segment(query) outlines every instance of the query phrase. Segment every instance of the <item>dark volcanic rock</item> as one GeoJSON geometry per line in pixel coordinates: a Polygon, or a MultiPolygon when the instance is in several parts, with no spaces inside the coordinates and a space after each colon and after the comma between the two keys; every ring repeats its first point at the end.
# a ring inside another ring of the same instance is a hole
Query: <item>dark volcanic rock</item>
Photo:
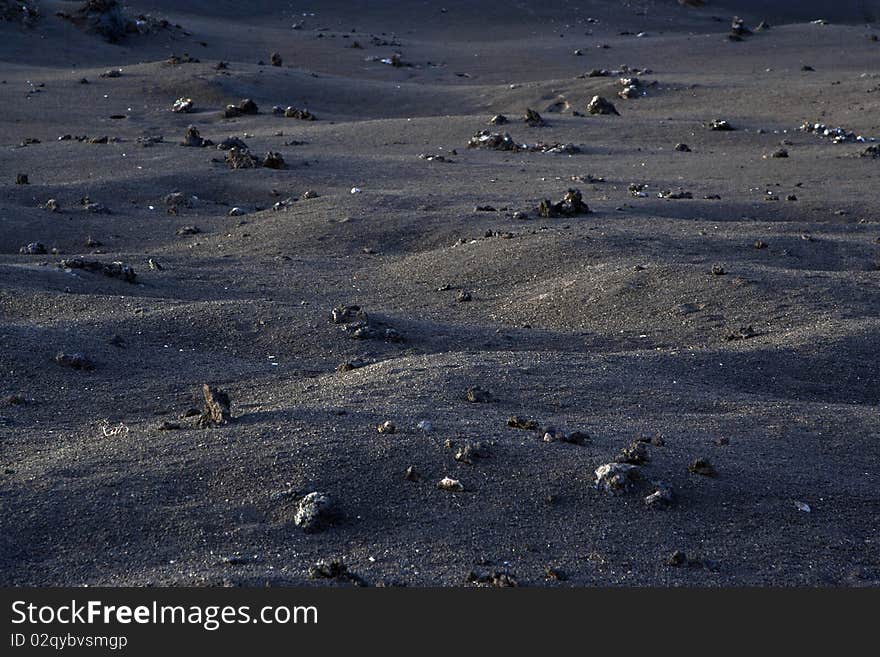
{"type": "Polygon", "coordinates": [[[541,430],[539,423],[532,419],[519,416],[511,416],[507,421],[507,426],[511,428],[515,428],[524,430],[537,431],[541,430]]]}
{"type": "Polygon", "coordinates": [[[214,143],[207,139],[202,138],[198,129],[191,124],[187,129],[181,143],[182,146],[195,147],[204,147],[212,145],[214,143]]]}
{"type": "Polygon", "coordinates": [[[322,492],[311,492],[303,497],[298,503],[293,520],[294,524],[307,532],[314,532],[330,524],[333,519],[333,504],[329,494],[322,492]]]}
{"type": "Polygon", "coordinates": [[[285,162],[281,154],[277,152],[269,151],[266,155],[262,163],[262,167],[273,169],[285,169],[285,162]]]}
{"type": "Polygon", "coordinates": [[[546,218],[563,217],[570,217],[588,214],[591,212],[587,204],[583,202],[582,194],[579,189],[570,188],[559,202],[553,204],[549,199],[542,200],[537,210],[539,215],[546,218]]]}
{"type": "Polygon", "coordinates": [[[688,471],[695,474],[698,474],[709,477],[714,477],[717,473],[714,467],[710,461],[704,458],[696,458],[688,467],[688,471]]]}
{"type": "Polygon", "coordinates": [[[289,106],[284,111],[284,116],[287,118],[291,118],[308,121],[314,121],[318,118],[307,109],[302,109],[289,106]]]}
{"type": "Polygon", "coordinates": [[[228,168],[234,170],[256,168],[260,166],[260,162],[251,154],[249,150],[233,147],[226,151],[225,161],[228,168]]]}
{"type": "Polygon", "coordinates": [[[541,127],[546,125],[545,121],[537,111],[527,107],[526,113],[523,119],[525,123],[531,127],[541,127]]]}
{"type": "Polygon", "coordinates": [[[229,150],[233,148],[237,148],[243,150],[248,150],[247,144],[241,139],[235,136],[231,136],[226,138],[217,144],[217,150],[229,150]]]}
{"type": "Polygon", "coordinates": [[[595,484],[596,488],[602,491],[613,493],[620,493],[629,490],[632,486],[639,478],[639,468],[635,465],[614,462],[605,464],[598,467],[595,471],[595,484]]]}
{"type": "Polygon", "coordinates": [[[204,407],[198,419],[198,426],[204,428],[215,426],[221,426],[229,423],[231,419],[230,406],[230,398],[226,393],[207,384],[203,384],[204,407]]]}
{"type": "Polygon", "coordinates": [[[613,103],[600,96],[594,96],[588,104],[586,109],[589,114],[594,115],[620,115],[613,103]]]}
{"type": "Polygon", "coordinates": [[[62,260],[59,264],[60,267],[68,269],[77,269],[95,273],[100,273],[105,276],[122,280],[129,283],[135,283],[137,277],[134,269],[130,266],[118,261],[109,263],[105,263],[98,261],[87,261],[79,258],[62,260]]]}

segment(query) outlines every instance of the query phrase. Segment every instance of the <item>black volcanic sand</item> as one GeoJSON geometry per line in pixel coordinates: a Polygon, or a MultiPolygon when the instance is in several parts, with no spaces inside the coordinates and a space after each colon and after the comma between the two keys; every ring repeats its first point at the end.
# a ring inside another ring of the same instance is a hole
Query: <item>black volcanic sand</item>
{"type": "Polygon", "coordinates": [[[880,47],[874,2],[715,2],[693,10],[672,2],[407,2],[233,3],[132,1],[127,11],[168,18],[171,24],[112,43],[54,15],[79,4],[43,1],[36,25],[0,22],[0,140],[5,152],[0,169],[0,561],[3,585],[290,585],[308,583],[310,565],[337,559],[367,584],[463,585],[468,574],[506,573],[523,585],[879,585],[880,581],[880,349],[880,158],[860,157],[868,143],[838,143],[797,129],[806,121],[880,137],[880,47]],[[617,496],[595,489],[593,472],[640,436],[649,440],[641,484],[617,496]],[[222,150],[179,146],[189,124],[214,143],[238,135],[260,161],[269,150],[282,154],[286,168],[228,169],[222,150]],[[479,130],[508,131],[518,143],[575,143],[580,154],[467,149],[468,140],[479,130]],[[200,430],[186,411],[201,408],[204,382],[230,394],[232,422],[200,430]],[[310,534],[293,524],[297,500],[313,490],[328,493],[338,512],[310,534]],[[544,218],[534,211],[542,199],[560,200],[569,187],[580,189],[592,214],[544,218]],[[513,414],[591,437],[583,445],[543,441],[540,433],[506,426],[513,414]],[[340,304],[359,305],[368,315],[374,338],[358,339],[328,316],[340,304]],[[617,98],[620,75],[584,77],[592,69],[617,69],[638,68],[645,96],[617,98]],[[645,506],[652,481],[664,481],[677,497],[667,510],[645,506]],[[734,42],[727,37],[735,13],[752,29],[765,18],[771,27],[734,42]],[[611,99],[621,116],[585,115],[594,94],[611,99]],[[251,97],[261,113],[224,119],[224,107],[251,97]],[[316,122],[273,115],[272,105],[309,109],[316,122]],[[76,369],[54,361],[58,353],[85,355],[94,369],[76,369]],[[103,269],[116,261],[135,268],[134,284],[103,269]],[[483,442],[482,457],[458,462],[456,451],[483,442]],[[714,478],[688,471],[698,457],[713,464],[714,478]],[[57,266],[77,258],[100,263],[95,271],[57,266]],[[549,124],[531,128],[521,120],[530,107],[549,124]],[[180,96],[194,100],[192,114],[169,111],[180,96]],[[484,404],[465,400],[474,385],[492,395],[484,404]],[[437,489],[444,476],[461,481],[463,493],[437,489]],[[24,256],[19,249],[37,241],[49,252],[24,256]],[[727,119],[735,131],[710,131],[713,119],[727,119]],[[687,555],[678,567],[667,563],[676,549],[687,555]],[[383,339],[389,326],[404,336],[402,342],[383,339]],[[147,135],[165,139],[147,148],[137,141],[147,135]],[[562,95],[570,108],[547,111],[562,95]],[[110,212],[88,211],[82,197],[110,212]],[[376,432],[389,419],[397,432],[376,432]],[[396,52],[402,67],[383,64],[396,52]],[[411,465],[422,480],[403,478],[411,465]],[[509,124],[488,125],[501,112],[509,124]],[[666,190],[693,198],[661,198],[666,190]]]}

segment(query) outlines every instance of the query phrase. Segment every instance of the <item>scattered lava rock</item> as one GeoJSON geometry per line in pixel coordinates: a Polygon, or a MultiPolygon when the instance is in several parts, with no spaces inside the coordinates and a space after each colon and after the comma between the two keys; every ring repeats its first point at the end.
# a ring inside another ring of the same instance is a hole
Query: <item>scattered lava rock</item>
{"type": "Polygon", "coordinates": [[[627,491],[639,478],[639,468],[631,464],[614,462],[601,465],[595,471],[595,486],[599,490],[611,493],[619,493],[627,491]]]}
{"type": "Polygon", "coordinates": [[[475,134],[468,143],[468,148],[478,148],[499,150],[506,151],[515,151],[520,150],[520,146],[516,143],[508,133],[494,133],[484,130],[475,134]]]}
{"type": "Polygon", "coordinates": [[[680,190],[674,192],[670,190],[663,190],[658,193],[658,198],[664,198],[674,200],[693,199],[693,195],[690,191],[680,190]]]}
{"type": "Polygon", "coordinates": [[[137,278],[135,270],[130,266],[118,261],[109,263],[105,263],[98,261],[88,261],[77,258],[72,259],[64,259],[59,263],[59,267],[67,269],[77,269],[95,273],[100,273],[105,276],[122,280],[129,283],[135,283],[137,278]]]}
{"type": "Polygon", "coordinates": [[[565,217],[570,217],[588,214],[592,213],[587,204],[583,202],[582,194],[579,189],[569,188],[560,202],[554,203],[547,199],[542,200],[537,210],[539,215],[546,218],[565,217]]]}
{"type": "Polygon", "coordinates": [[[590,435],[581,431],[575,431],[567,434],[551,426],[541,429],[540,431],[543,435],[543,442],[560,442],[578,445],[583,445],[590,441],[590,435]]]}
{"type": "Polygon", "coordinates": [[[244,115],[255,115],[259,113],[258,105],[252,99],[243,99],[237,104],[231,104],[227,105],[224,114],[224,118],[232,118],[244,115]]]}
{"type": "Polygon", "coordinates": [[[580,147],[570,143],[549,143],[539,142],[532,144],[519,144],[507,133],[494,133],[484,130],[475,134],[468,142],[468,148],[474,148],[518,152],[534,152],[551,153],[574,154],[580,152],[580,147]]]}
{"type": "Polygon", "coordinates": [[[507,427],[533,431],[541,431],[541,426],[535,420],[518,416],[511,416],[507,421],[507,427]]]}
{"type": "Polygon", "coordinates": [[[228,394],[207,384],[203,384],[204,407],[199,416],[197,423],[200,428],[226,425],[231,421],[230,404],[230,399],[228,394]]]}
{"type": "Polygon", "coordinates": [[[233,170],[244,169],[257,168],[260,164],[259,160],[251,154],[249,150],[233,147],[226,151],[225,162],[228,168],[233,170]]]}

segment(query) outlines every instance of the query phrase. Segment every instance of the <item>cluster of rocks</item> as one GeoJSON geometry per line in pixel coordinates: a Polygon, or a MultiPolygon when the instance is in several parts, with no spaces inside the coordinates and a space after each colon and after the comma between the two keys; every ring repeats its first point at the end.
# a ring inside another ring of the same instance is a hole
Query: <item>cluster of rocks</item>
{"type": "MultiPolygon", "coordinates": [[[[644,481],[641,468],[649,459],[647,444],[663,445],[663,441],[660,437],[650,438],[640,437],[621,450],[614,461],[599,466],[595,471],[595,486],[598,490],[612,494],[620,494],[625,493],[633,489],[644,481]]],[[[660,509],[670,507],[675,501],[675,495],[673,489],[662,481],[653,481],[648,488],[650,492],[643,498],[647,507],[660,509]]]]}
{"type": "Polygon", "coordinates": [[[532,144],[516,142],[508,133],[495,133],[484,130],[476,133],[468,142],[468,148],[486,149],[516,152],[532,152],[574,154],[580,152],[580,147],[570,143],[549,143],[539,142],[532,144]]]}
{"type": "Polygon", "coordinates": [[[506,572],[493,570],[486,573],[478,573],[474,571],[470,571],[465,578],[465,583],[475,586],[488,586],[500,588],[510,588],[519,586],[518,582],[512,574],[506,572]]]}
{"type": "Polygon", "coordinates": [[[285,169],[285,161],[280,153],[272,151],[267,152],[262,161],[253,155],[247,148],[242,148],[237,146],[233,146],[226,151],[225,162],[228,168],[233,170],[263,167],[273,169],[285,169]]]}
{"type": "Polygon", "coordinates": [[[575,431],[568,433],[562,431],[552,425],[543,426],[540,423],[533,419],[520,416],[511,416],[506,423],[508,427],[523,430],[536,432],[544,442],[557,442],[581,445],[588,443],[591,439],[588,433],[581,431],[575,431]]]}
{"type": "Polygon", "coordinates": [[[224,118],[233,118],[245,115],[255,115],[259,113],[258,105],[252,99],[242,99],[238,104],[228,104],[224,111],[224,118]]]}
{"type": "Polygon", "coordinates": [[[87,135],[77,135],[65,134],[58,137],[58,141],[77,141],[82,143],[95,144],[107,144],[111,142],[115,143],[121,141],[115,137],[111,139],[106,135],[94,137],[90,137],[87,135]]]}
{"type": "Polygon", "coordinates": [[[89,261],[78,258],[61,260],[58,266],[65,269],[74,270],[81,270],[93,273],[99,273],[105,276],[122,280],[128,283],[135,283],[137,278],[135,271],[132,267],[121,262],[117,261],[109,263],[105,263],[98,261],[89,261]]]}
{"type": "Polygon", "coordinates": [[[669,190],[661,190],[658,194],[658,198],[662,198],[675,200],[688,199],[693,199],[693,195],[690,191],[680,190],[675,191],[669,190]]]}
{"type": "Polygon", "coordinates": [[[628,187],[628,191],[630,195],[634,198],[647,198],[648,194],[646,190],[647,190],[648,186],[646,183],[631,183],[628,187]]]}
{"type": "Polygon", "coordinates": [[[647,88],[651,86],[656,86],[656,81],[646,83],[639,78],[634,76],[620,78],[618,82],[621,88],[617,95],[623,99],[633,99],[647,94],[647,88]]]}
{"type": "Polygon", "coordinates": [[[641,76],[653,73],[652,69],[647,68],[631,67],[625,64],[616,69],[593,69],[582,75],[577,77],[582,78],[611,77],[616,76],[641,76]]]}
{"type": "MultiPolygon", "coordinates": [[[[248,169],[262,167],[274,169],[284,169],[286,164],[282,155],[274,151],[268,151],[262,160],[252,154],[247,144],[237,136],[229,136],[216,145],[218,150],[226,151],[224,161],[229,169],[248,169]]],[[[184,145],[197,146],[208,146],[214,144],[209,140],[203,139],[194,127],[190,126],[184,140],[184,145]]]]}
{"type": "Polygon", "coordinates": [[[582,194],[579,189],[569,188],[566,192],[561,200],[555,203],[547,199],[542,200],[537,209],[539,216],[546,218],[567,217],[571,217],[590,214],[591,210],[583,200],[582,194]]]}
{"type": "Polygon", "coordinates": [[[864,143],[868,140],[864,137],[842,127],[830,127],[825,124],[820,122],[814,123],[804,123],[799,128],[800,131],[810,133],[828,139],[833,143],[864,143]]]}
{"type": "Polygon", "coordinates": [[[389,342],[401,342],[405,339],[402,334],[394,328],[385,325],[372,319],[357,305],[342,305],[334,308],[330,315],[330,321],[334,324],[340,325],[341,329],[355,339],[379,339],[389,342]]]}
{"type": "Polygon", "coordinates": [[[179,25],[172,25],[169,21],[144,14],[131,18],[126,14],[121,3],[116,0],[87,0],[72,12],[58,11],[55,15],[68,21],[90,33],[97,34],[112,43],[119,42],[129,35],[136,34],[144,34],[173,28],[182,29],[179,25]]]}
{"type": "Polygon", "coordinates": [[[178,66],[183,64],[192,63],[200,63],[199,59],[191,56],[187,53],[184,53],[181,57],[173,54],[162,64],[165,66],[178,66]]]}
{"type": "Polygon", "coordinates": [[[194,101],[190,98],[180,97],[172,104],[171,111],[175,113],[191,113],[194,109],[194,101]]]}
{"type": "Polygon", "coordinates": [[[318,119],[314,114],[307,109],[303,108],[298,108],[291,106],[284,107],[278,106],[273,106],[273,114],[277,116],[283,116],[286,118],[290,118],[308,121],[314,121],[318,119]]]}

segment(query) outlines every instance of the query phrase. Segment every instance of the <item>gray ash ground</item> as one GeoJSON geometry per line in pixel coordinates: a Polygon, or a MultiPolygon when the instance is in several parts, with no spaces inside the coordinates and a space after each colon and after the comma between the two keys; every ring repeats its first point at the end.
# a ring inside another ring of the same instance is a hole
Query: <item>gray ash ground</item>
{"type": "Polygon", "coordinates": [[[880,200],[878,32],[872,3],[721,1],[693,9],[672,1],[594,2],[581,12],[553,3],[446,2],[434,4],[325,2],[310,16],[298,3],[230,3],[133,0],[122,9],[45,0],[37,14],[0,20],[0,142],[6,151],[0,177],[0,580],[5,585],[196,585],[695,586],[880,584],[880,200]],[[590,114],[592,98],[608,98],[617,114],[590,114]],[[467,147],[484,130],[492,147],[467,147]]]}

